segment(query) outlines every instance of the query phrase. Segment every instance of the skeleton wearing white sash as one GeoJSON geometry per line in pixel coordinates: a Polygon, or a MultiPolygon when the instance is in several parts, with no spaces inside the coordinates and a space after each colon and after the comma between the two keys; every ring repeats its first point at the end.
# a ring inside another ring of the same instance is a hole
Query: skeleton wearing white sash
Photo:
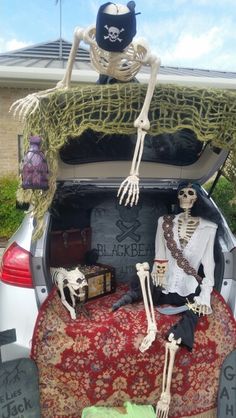
{"type": "MultiPolygon", "coordinates": [[[[215,267],[214,252],[215,238],[218,226],[221,222],[220,217],[214,210],[207,198],[203,196],[198,184],[180,184],[178,192],[179,207],[183,210],[177,215],[169,215],[159,218],[156,236],[155,249],[155,258],[151,275],[148,263],[136,264],[137,272],[140,282],[133,283],[131,290],[112,307],[116,309],[124,304],[139,300],[142,293],[147,319],[147,333],[142,342],[140,348],[142,352],[146,351],[152,344],[156,337],[157,329],[155,317],[154,305],[168,304],[177,306],[177,308],[167,308],[167,314],[172,310],[177,313],[182,311],[182,318],[168,332],[167,338],[162,390],[161,397],[157,404],[157,417],[166,418],[168,414],[171,397],[170,390],[172,373],[174,364],[175,355],[180,345],[185,345],[191,352],[194,341],[194,333],[196,325],[200,316],[212,313],[211,304],[211,294],[214,284],[214,271],[215,267]],[[201,270],[201,276],[197,273],[201,270]]],[[[157,308],[164,314],[165,308],[157,308]]]]}

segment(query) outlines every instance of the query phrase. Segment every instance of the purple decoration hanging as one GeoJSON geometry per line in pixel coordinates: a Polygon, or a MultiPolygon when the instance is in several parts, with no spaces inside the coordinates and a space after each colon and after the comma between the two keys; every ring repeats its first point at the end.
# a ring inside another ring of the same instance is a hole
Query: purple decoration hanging
{"type": "Polygon", "coordinates": [[[44,190],[48,190],[48,167],[46,159],[43,153],[40,149],[41,142],[41,138],[38,136],[31,136],[29,140],[30,144],[28,151],[24,157],[22,167],[22,189],[44,190]]]}

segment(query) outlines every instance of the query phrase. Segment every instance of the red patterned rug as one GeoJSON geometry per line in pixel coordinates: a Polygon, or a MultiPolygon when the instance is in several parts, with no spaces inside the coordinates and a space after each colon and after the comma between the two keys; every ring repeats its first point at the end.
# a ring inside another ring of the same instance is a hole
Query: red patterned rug
{"type": "MultiPolygon", "coordinates": [[[[92,317],[89,321],[81,314],[76,321],[71,320],[69,314],[62,305],[55,289],[51,293],[40,310],[33,338],[32,357],[39,367],[42,418],[80,418],[83,408],[91,405],[122,406],[125,401],[130,400],[138,404],[151,404],[155,406],[161,392],[162,373],[164,361],[165,341],[164,337],[169,328],[179,318],[175,316],[164,316],[156,312],[156,318],[159,332],[156,340],[147,352],[141,353],[138,348],[146,332],[146,319],[143,303],[127,305],[115,312],[110,311],[112,305],[126,291],[121,286],[116,293],[88,302],[86,306],[92,317]]],[[[220,295],[214,292],[212,303],[214,314],[200,319],[196,330],[194,347],[192,353],[182,348],[177,352],[172,381],[172,397],[169,418],[191,417],[206,413],[206,417],[214,416],[213,412],[216,404],[220,368],[225,358],[236,346],[236,325],[231,313],[220,295]]]]}

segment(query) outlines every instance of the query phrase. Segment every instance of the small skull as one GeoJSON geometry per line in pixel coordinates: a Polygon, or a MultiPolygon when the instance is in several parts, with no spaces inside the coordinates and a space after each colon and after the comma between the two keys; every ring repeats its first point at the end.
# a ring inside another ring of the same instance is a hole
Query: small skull
{"type": "Polygon", "coordinates": [[[191,209],[197,199],[197,195],[195,189],[190,186],[189,187],[185,187],[181,189],[178,193],[178,197],[180,206],[182,209],[191,209]]]}
{"type": "Polygon", "coordinates": [[[156,266],[156,272],[159,277],[163,277],[166,274],[168,262],[167,260],[163,261],[157,261],[156,266]]]}

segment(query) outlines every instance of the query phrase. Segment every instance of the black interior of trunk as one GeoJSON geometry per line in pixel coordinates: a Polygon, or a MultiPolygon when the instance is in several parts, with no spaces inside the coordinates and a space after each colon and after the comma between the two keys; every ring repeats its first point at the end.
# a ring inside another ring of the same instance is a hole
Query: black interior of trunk
{"type": "MultiPolygon", "coordinates": [[[[137,206],[131,207],[119,206],[115,192],[90,192],[80,191],[73,187],[62,187],[56,194],[51,210],[51,244],[50,261],[50,265],[65,267],[73,267],[77,264],[94,264],[98,262],[116,268],[116,278],[118,282],[129,282],[135,274],[135,263],[147,261],[152,266],[154,256],[155,238],[158,217],[168,213],[177,213],[178,209],[176,192],[172,190],[163,190],[157,193],[143,193],[137,206]],[[61,242],[54,242],[53,234],[61,235],[61,242]],[[61,250],[65,257],[63,258],[55,246],[62,246],[61,250]],[[60,257],[55,263],[55,254],[60,257]]],[[[215,248],[215,286],[218,291],[221,287],[224,271],[224,258],[217,241],[215,248]]],[[[199,274],[204,275],[202,267],[200,265],[199,274]]]]}

